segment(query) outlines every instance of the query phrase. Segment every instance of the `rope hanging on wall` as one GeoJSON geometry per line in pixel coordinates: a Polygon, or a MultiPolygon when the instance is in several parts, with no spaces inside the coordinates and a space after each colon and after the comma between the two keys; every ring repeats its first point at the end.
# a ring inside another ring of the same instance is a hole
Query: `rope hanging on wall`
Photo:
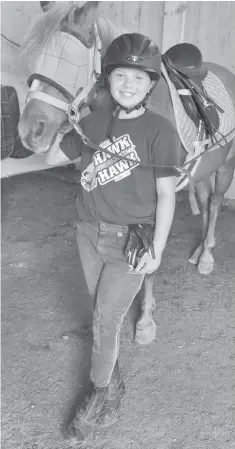
{"type": "Polygon", "coordinates": [[[21,45],[15,42],[8,38],[2,33],[1,34],[1,35],[5,40],[18,47],[21,47],[21,45]]]}

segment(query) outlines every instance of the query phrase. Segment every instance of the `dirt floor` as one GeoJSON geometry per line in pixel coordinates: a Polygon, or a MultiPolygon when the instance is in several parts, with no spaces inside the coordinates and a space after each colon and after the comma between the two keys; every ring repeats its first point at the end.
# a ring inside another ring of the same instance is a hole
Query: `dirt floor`
{"type": "MultiPolygon", "coordinates": [[[[235,334],[234,308],[235,290],[235,213],[224,206],[218,222],[215,254],[216,262],[214,272],[207,277],[201,276],[187,260],[200,236],[200,217],[191,216],[186,191],[178,196],[176,215],[162,265],[156,275],[155,282],[157,338],[149,346],[139,346],[133,342],[133,320],[138,309],[137,300],[125,321],[122,336],[120,361],[125,380],[127,392],[122,403],[119,422],[106,430],[95,429],[84,448],[91,449],[235,449],[234,350],[233,338],[235,334]]],[[[25,175],[3,180],[2,187],[2,449],[62,449],[67,447],[63,435],[64,427],[87,385],[92,338],[91,326],[92,322],[91,305],[87,292],[75,243],[73,229],[76,216],[75,206],[76,184],[55,179],[52,172],[25,175]]],[[[75,175],[63,168],[67,177],[75,175]]]]}

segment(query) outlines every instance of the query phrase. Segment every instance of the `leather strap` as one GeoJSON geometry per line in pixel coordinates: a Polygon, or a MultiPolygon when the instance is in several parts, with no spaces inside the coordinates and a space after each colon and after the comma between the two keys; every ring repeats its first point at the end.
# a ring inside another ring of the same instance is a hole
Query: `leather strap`
{"type": "MultiPolygon", "coordinates": [[[[115,154],[105,148],[106,149],[102,148],[90,140],[84,133],[81,127],[78,123],[74,123],[72,122],[73,127],[83,140],[84,144],[96,150],[97,151],[101,151],[108,154],[117,159],[122,160],[132,161],[132,159],[126,156],[120,156],[119,154],[115,154]]],[[[235,128],[233,128],[230,132],[223,136],[214,144],[211,147],[207,148],[207,151],[212,151],[220,142],[224,141],[224,145],[227,145],[227,139],[231,134],[235,132],[235,128]]],[[[183,168],[188,164],[186,163],[179,167],[174,167],[178,172],[179,173],[187,173],[187,171],[183,168]]],[[[143,167],[159,167],[159,165],[155,164],[139,164],[143,167]]],[[[191,159],[191,161],[196,160],[202,155],[200,154],[195,157],[191,159]]]]}
{"type": "Polygon", "coordinates": [[[65,112],[68,114],[69,108],[70,107],[69,103],[67,103],[52,96],[46,93],[39,91],[29,91],[29,92],[26,99],[26,103],[30,101],[32,99],[36,99],[51,105],[52,106],[65,112]]]}

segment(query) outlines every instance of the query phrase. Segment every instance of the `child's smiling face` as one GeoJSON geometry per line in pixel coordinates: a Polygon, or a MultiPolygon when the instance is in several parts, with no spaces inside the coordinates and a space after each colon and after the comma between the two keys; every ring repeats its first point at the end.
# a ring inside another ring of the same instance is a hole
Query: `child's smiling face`
{"type": "Polygon", "coordinates": [[[152,82],[148,73],[141,70],[137,68],[124,67],[120,67],[114,69],[109,76],[110,90],[112,97],[122,106],[126,108],[132,108],[144,100],[152,85],[152,82]]]}

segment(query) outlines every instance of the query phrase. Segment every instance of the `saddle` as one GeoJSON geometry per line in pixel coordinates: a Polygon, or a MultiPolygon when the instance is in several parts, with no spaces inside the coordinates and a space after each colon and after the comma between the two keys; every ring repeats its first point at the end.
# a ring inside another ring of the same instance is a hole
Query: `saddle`
{"type": "Polygon", "coordinates": [[[191,44],[186,43],[182,43],[174,46],[169,49],[165,52],[165,56],[167,56],[177,71],[187,76],[193,80],[202,88],[201,82],[206,76],[208,72],[203,62],[201,51],[195,46],[191,44]]]}
{"type": "Polygon", "coordinates": [[[202,81],[206,78],[208,71],[204,65],[202,55],[199,49],[192,44],[186,43],[181,43],[172,47],[162,56],[162,60],[167,71],[169,78],[176,88],[182,103],[187,114],[195,124],[199,131],[199,140],[200,140],[210,137],[213,144],[216,140],[215,135],[219,128],[220,122],[218,111],[224,112],[208,94],[203,86],[202,81]]]}

